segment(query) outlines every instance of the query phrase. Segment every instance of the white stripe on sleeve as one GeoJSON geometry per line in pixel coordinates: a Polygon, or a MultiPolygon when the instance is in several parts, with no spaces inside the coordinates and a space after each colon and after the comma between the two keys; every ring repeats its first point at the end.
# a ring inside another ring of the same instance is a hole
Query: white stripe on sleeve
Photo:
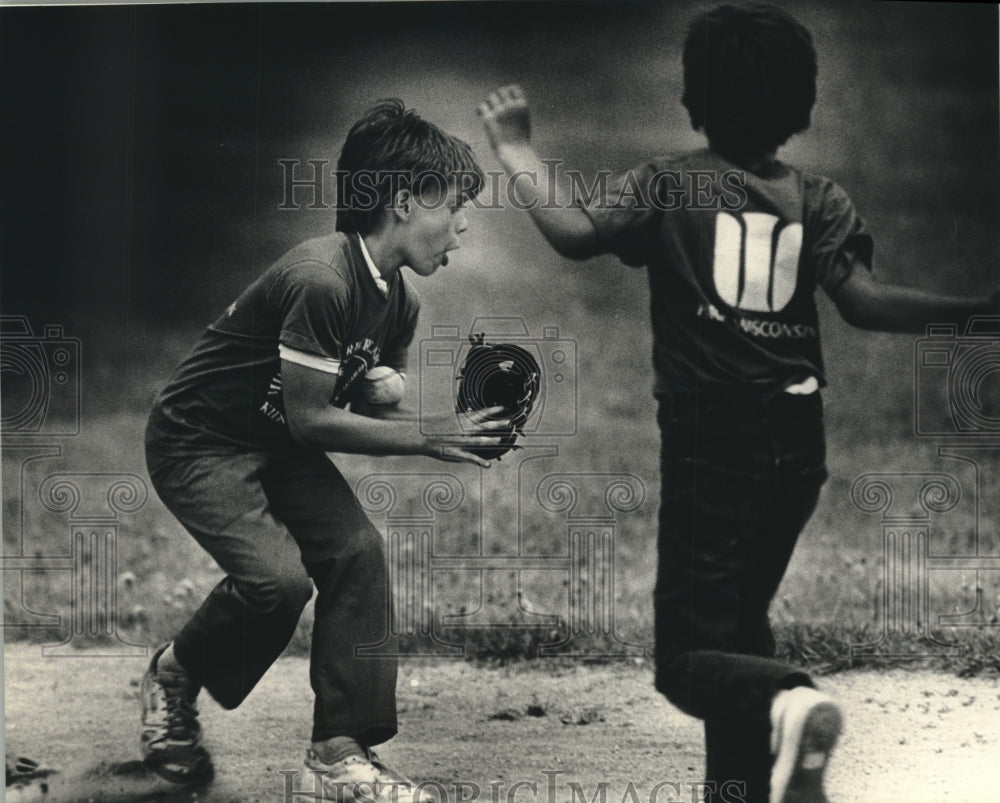
{"type": "Polygon", "coordinates": [[[340,362],[334,359],[304,352],[279,344],[279,355],[280,359],[310,368],[328,373],[337,374],[340,368],[340,362]]]}

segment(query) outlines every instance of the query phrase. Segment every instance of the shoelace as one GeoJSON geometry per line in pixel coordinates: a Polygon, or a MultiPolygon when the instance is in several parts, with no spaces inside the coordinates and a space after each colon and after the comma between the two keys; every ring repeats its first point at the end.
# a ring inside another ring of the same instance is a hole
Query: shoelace
{"type": "Polygon", "coordinates": [[[161,679],[159,684],[162,689],[166,712],[167,727],[171,734],[183,738],[189,736],[196,727],[198,714],[194,704],[186,698],[184,683],[172,683],[161,679]]]}

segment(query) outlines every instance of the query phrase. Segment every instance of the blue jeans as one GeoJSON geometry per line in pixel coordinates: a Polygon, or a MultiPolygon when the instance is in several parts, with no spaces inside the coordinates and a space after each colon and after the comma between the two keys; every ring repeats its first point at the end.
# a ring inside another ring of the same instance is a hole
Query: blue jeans
{"type": "MultiPolygon", "coordinates": [[[[705,722],[706,781],[720,791],[726,783],[743,784],[745,801],[767,801],[770,772],[769,713],[772,698],[779,690],[812,683],[807,674],[774,658],[775,643],[767,611],[784,574],[800,532],[814,510],[826,476],[822,405],[819,393],[801,396],[742,388],[732,392],[694,395],[675,394],[660,399],[662,493],[659,526],[657,583],[654,594],[656,646],[656,687],[680,710],[705,722]]],[[[727,799],[718,792],[706,800],[727,799]]]]}
{"type": "Polygon", "coordinates": [[[147,464],[152,482],[164,504],[227,574],[174,639],[174,651],[181,664],[225,709],[238,706],[288,645],[302,611],[316,589],[310,675],[315,697],[312,739],[316,741],[347,734],[373,746],[396,734],[396,660],[388,657],[360,659],[355,656],[355,645],[379,643],[391,630],[383,538],[361,510],[346,480],[323,453],[295,448],[280,452],[205,452],[160,438],[154,425],[147,430],[147,464]]]}

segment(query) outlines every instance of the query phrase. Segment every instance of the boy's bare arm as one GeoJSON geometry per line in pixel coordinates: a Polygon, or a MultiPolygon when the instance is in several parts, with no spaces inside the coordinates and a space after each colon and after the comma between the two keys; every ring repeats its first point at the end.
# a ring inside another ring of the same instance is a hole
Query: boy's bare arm
{"type": "Polygon", "coordinates": [[[482,119],[492,147],[502,165],[510,174],[520,201],[529,208],[529,213],[539,229],[556,251],[562,255],[574,259],[585,259],[597,254],[596,232],[590,220],[561,187],[550,187],[547,171],[530,142],[530,113],[525,95],[519,85],[509,85],[496,90],[479,107],[478,111],[482,119]]]}
{"type": "Polygon", "coordinates": [[[415,419],[407,421],[380,420],[344,410],[328,403],[334,392],[337,375],[281,360],[282,388],[286,417],[293,439],[307,447],[331,451],[376,455],[422,455],[449,461],[473,463],[488,468],[490,463],[467,449],[473,446],[496,446],[497,438],[489,435],[492,430],[501,430],[511,425],[507,420],[489,420],[490,416],[498,414],[503,408],[492,408],[467,415],[467,421],[475,432],[469,434],[426,436],[421,433],[415,419]]]}
{"type": "Polygon", "coordinates": [[[843,319],[850,324],[861,329],[908,333],[922,333],[928,324],[943,323],[965,324],[969,317],[977,315],[1000,315],[1000,287],[987,298],[975,299],[942,295],[902,286],[878,282],[864,266],[857,265],[848,278],[833,294],[833,299],[843,319]]]}
{"type": "Polygon", "coordinates": [[[359,415],[385,421],[398,421],[414,423],[419,421],[419,411],[404,407],[400,403],[388,404],[375,404],[360,400],[351,402],[350,410],[359,415]]]}

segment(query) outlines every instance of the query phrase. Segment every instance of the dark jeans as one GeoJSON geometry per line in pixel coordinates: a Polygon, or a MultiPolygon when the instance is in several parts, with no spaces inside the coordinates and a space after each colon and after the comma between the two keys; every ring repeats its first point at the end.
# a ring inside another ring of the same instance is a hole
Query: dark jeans
{"type": "Polygon", "coordinates": [[[396,734],[396,661],[390,658],[355,658],[355,645],[378,643],[391,631],[383,539],[360,508],[347,481],[323,453],[301,450],[269,453],[179,454],[176,446],[161,443],[151,431],[147,433],[147,466],[161,500],[227,574],[174,639],[174,651],[181,664],[224,708],[238,707],[289,643],[303,609],[317,588],[311,652],[311,682],[315,695],[313,741],[347,734],[373,746],[396,734]]]}
{"type": "Polygon", "coordinates": [[[662,494],[660,514],[658,578],[654,594],[656,639],[656,686],[676,707],[705,722],[706,780],[720,790],[728,781],[746,784],[745,801],[767,801],[771,760],[769,746],[771,698],[781,689],[813,684],[807,674],[773,658],[776,644],[768,620],[768,608],[790,560],[798,536],[813,511],[826,476],[822,408],[819,393],[803,396],[743,390],[723,395],[674,395],[660,400],[662,494]]]}

